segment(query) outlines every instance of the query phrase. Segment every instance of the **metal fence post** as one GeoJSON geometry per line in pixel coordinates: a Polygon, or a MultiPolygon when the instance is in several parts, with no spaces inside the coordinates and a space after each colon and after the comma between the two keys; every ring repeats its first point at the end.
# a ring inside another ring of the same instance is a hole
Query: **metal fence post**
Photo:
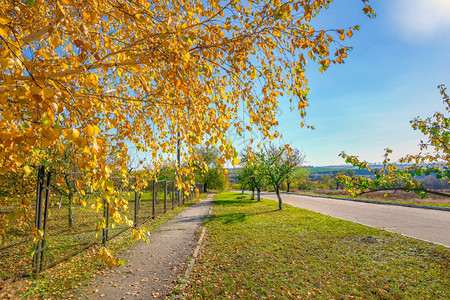
{"type": "Polygon", "coordinates": [[[104,199],[104,213],[105,227],[103,228],[102,235],[102,244],[105,245],[108,239],[108,235],[109,219],[109,204],[105,197],[104,199]]]}
{"type": "Polygon", "coordinates": [[[175,208],[174,201],[174,182],[172,182],[171,196],[172,208],[173,209],[175,208]]]}
{"type": "Polygon", "coordinates": [[[43,228],[43,232],[41,248],[40,269],[42,270],[43,268],[45,253],[46,236],[48,219],[49,200],[50,194],[50,190],[51,172],[48,172],[47,175],[46,189],[45,196],[44,211],[43,228]]]}
{"type": "Polygon", "coordinates": [[[157,195],[156,190],[156,180],[153,180],[153,193],[152,210],[152,217],[154,220],[155,216],[155,203],[157,195]]]}
{"type": "Polygon", "coordinates": [[[43,201],[43,197],[44,183],[43,183],[45,175],[45,168],[41,165],[38,170],[38,175],[36,195],[36,201],[35,224],[35,230],[37,230],[36,234],[38,235],[38,240],[35,246],[33,258],[33,268],[35,277],[37,278],[39,274],[40,270],[41,262],[40,264],[41,256],[41,234],[40,230],[42,229],[42,217],[43,201]]]}
{"type": "Polygon", "coordinates": [[[139,194],[140,194],[136,189],[135,192],[135,204],[134,221],[134,227],[137,228],[138,226],[138,217],[139,201],[139,197],[140,199],[139,194]]]}
{"type": "Polygon", "coordinates": [[[164,183],[164,214],[167,210],[167,180],[165,180],[164,183]]]}

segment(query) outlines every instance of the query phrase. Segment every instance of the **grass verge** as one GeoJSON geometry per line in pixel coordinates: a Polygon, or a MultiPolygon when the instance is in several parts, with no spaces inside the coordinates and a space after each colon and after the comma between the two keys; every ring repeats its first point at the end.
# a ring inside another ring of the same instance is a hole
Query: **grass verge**
{"type": "MultiPolygon", "coordinates": [[[[38,282],[28,278],[24,278],[16,281],[10,285],[3,288],[0,292],[0,299],[64,299],[71,298],[71,291],[84,283],[84,281],[103,273],[108,267],[101,259],[98,253],[100,246],[94,246],[76,255],[64,262],[40,274],[38,282]]],[[[166,213],[144,224],[141,228],[147,229],[150,233],[155,231],[161,225],[172,219],[195,202],[195,199],[168,211],[166,213]]],[[[114,256],[118,256],[137,242],[129,232],[126,232],[109,241],[106,246],[114,256]]],[[[202,194],[199,198],[203,198],[207,194],[202,194]]]]}
{"type": "Polygon", "coordinates": [[[319,196],[325,196],[339,198],[349,198],[357,200],[367,200],[379,202],[383,203],[398,204],[418,205],[427,206],[450,207],[450,198],[446,197],[433,195],[429,194],[423,199],[419,196],[413,192],[395,191],[391,191],[383,192],[381,191],[364,194],[359,196],[353,197],[347,192],[343,190],[332,190],[321,189],[317,190],[313,190],[309,191],[306,190],[296,191],[296,193],[308,195],[319,196]]]}
{"type": "Polygon", "coordinates": [[[215,197],[213,215],[206,222],[208,230],[207,241],[191,274],[191,279],[183,297],[187,299],[216,299],[221,298],[244,299],[300,299],[314,297],[322,299],[392,299],[450,299],[450,287],[449,264],[450,252],[447,248],[398,235],[286,205],[283,211],[277,210],[277,202],[265,199],[260,203],[250,200],[248,195],[245,199],[238,199],[241,193],[222,193],[215,197]]]}

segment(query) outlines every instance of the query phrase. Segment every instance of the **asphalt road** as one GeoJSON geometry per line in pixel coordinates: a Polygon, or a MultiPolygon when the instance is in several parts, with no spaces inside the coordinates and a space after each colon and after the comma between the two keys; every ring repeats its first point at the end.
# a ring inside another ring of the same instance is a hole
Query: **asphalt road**
{"type": "MultiPolygon", "coordinates": [[[[326,215],[359,223],[364,225],[402,234],[403,235],[434,243],[443,245],[450,248],[450,211],[444,211],[407,207],[377,204],[359,202],[325,198],[288,194],[282,194],[283,203],[317,212],[326,215]]],[[[269,193],[263,192],[260,197],[277,200],[275,193],[269,193]]]]}

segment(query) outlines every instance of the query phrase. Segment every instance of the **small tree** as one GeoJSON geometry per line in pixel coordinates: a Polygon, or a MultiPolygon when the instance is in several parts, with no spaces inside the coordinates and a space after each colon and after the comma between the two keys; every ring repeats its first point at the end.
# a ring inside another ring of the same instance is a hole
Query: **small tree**
{"type": "Polygon", "coordinates": [[[193,166],[195,170],[195,181],[205,183],[208,189],[218,190],[222,191],[228,189],[229,184],[229,180],[225,174],[226,172],[223,165],[219,161],[219,151],[215,148],[199,147],[195,150],[199,158],[199,161],[196,165],[194,162],[193,166]],[[203,165],[198,165],[201,163],[203,165]]]}
{"type": "Polygon", "coordinates": [[[257,201],[260,202],[261,200],[260,193],[265,184],[265,172],[262,166],[262,162],[260,161],[258,156],[255,156],[246,151],[241,155],[241,161],[242,167],[238,173],[238,179],[240,183],[252,190],[252,199],[254,199],[254,191],[256,188],[257,194],[257,201]]]}
{"type": "MultiPolygon", "coordinates": [[[[348,155],[343,152],[339,155],[354,166],[373,172],[374,179],[358,176],[353,176],[341,175],[339,180],[345,184],[347,190],[353,195],[359,195],[365,193],[377,191],[397,190],[412,191],[424,198],[427,193],[450,197],[450,194],[425,188],[422,183],[413,178],[424,175],[433,175],[439,180],[446,179],[447,183],[450,184],[450,118],[442,113],[436,112],[433,117],[423,120],[418,117],[411,121],[412,126],[414,130],[420,130],[423,134],[427,136],[427,142],[421,141],[420,146],[421,152],[417,155],[407,155],[399,160],[400,163],[406,163],[407,165],[401,165],[391,162],[389,155],[392,151],[387,147],[381,168],[371,168],[366,161],[361,161],[355,156],[348,155]],[[422,151],[432,149],[432,153],[422,151]]],[[[446,112],[450,114],[450,99],[443,84],[438,87],[443,98],[446,112]]]]}
{"type": "Polygon", "coordinates": [[[300,166],[302,165],[305,159],[305,154],[301,153],[298,149],[293,149],[286,145],[286,147],[278,147],[272,144],[269,144],[264,146],[261,152],[257,155],[262,163],[262,167],[266,176],[268,184],[272,185],[276,193],[279,203],[279,209],[282,210],[282,199],[280,195],[280,186],[282,182],[300,166]]]}
{"type": "Polygon", "coordinates": [[[286,180],[285,180],[287,192],[290,192],[290,188],[293,186],[297,188],[301,185],[305,185],[303,184],[306,183],[308,173],[305,169],[297,168],[291,173],[286,176],[286,180]]]}
{"type": "Polygon", "coordinates": [[[74,215],[75,197],[78,192],[77,187],[77,183],[83,181],[76,179],[74,174],[70,174],[70,172],[79,172],[80,170],[76,161],[79,156],[76,152],[75,148],[69,143],[62,143],[59,152],[53,155],[53,159],[50,164],[52,169],[56,171],[57,177],[52,187],[60,196],[60,207],[62,202],[62,197],[67,197],[68,221],[68,227],[74,227],[74,215]]]}

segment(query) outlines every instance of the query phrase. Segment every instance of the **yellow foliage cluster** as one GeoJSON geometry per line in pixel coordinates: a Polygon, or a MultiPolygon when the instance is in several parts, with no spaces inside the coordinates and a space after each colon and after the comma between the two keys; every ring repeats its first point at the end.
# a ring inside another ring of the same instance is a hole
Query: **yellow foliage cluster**
{"type": "Polygon", "coordinates": [[[183,153],[184,168],[175,164],[183,175],[190,174],[189,162],[198,159],[195,147],[202,144],[220,148],[222,165],[228,159],[238,164],[235,150],[226,134],[232,123],[237,131],[257,129],[270,140],[279,135],[274,130],[279,97],[285,97],[305,117],[308,89],[304,74],[308,56],[326,69],[331,63],[342,63],[347,51],[338,41],[352,36],[354,29],[326,30],[313,28],[309,21],[322,9],[327,8],[331,0],[301,1],[249,1],[183,0],[179,1],[125,0],[104,1],[94,0],[40,0],[20,1],[0,0],[0,174],[17,171],[24,166],[35,166],[57,161],[59,156],[70,148],[77,169],[88,174],[84,183],[108,189],[108,179],[113,169],[125,174],[128,155],[127,146],[134,143],[140,150],[152,153],[155,161],[175,156],[178,138],[186,149],[183,153]],[[243,123],[237,116],[242,109],[248,111],[251,125],[243,123]],[[107,158],[116,157],[113,165],[107,158]]]}

